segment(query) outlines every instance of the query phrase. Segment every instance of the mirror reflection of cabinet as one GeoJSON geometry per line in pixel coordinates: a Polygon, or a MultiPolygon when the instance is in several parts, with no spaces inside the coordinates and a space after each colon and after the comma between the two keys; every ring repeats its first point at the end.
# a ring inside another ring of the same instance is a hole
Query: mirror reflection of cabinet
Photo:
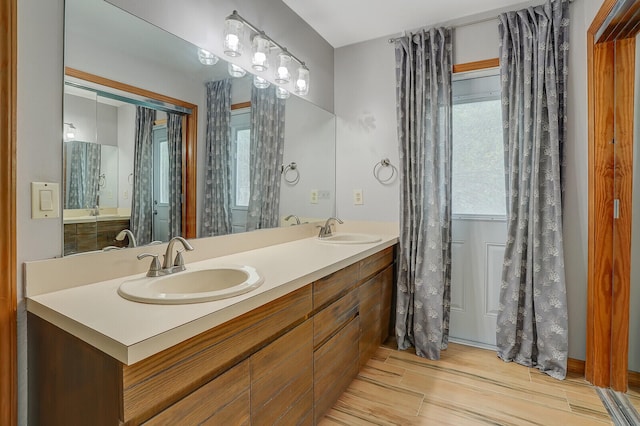
{"type": "Polygon", "coordinates": [[[605,0],[587,33],[589,105],[589,278],[587,314],[587,343],[585,373],[586,378],[595,385],[623,392],[627,390],[629,375],[629,351],[631,275],[631,251],[634,130],[634,89],[637,23],[640,16],[640,0],[605,0]]]}

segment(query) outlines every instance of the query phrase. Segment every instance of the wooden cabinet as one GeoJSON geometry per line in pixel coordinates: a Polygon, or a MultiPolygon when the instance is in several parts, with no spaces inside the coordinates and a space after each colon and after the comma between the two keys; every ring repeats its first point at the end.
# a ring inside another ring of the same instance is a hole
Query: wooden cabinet
{"type": "Polygon", "coordinates": [[[124,247],[128,245],[128,236],[122,241],[115,241],[116,236],[122,229],[130,229],[130,223],[128,219],[122,220],[105,220],[96,222],[64,224],[64,255],[100,250],[108,246],[124,247]]]}
{"type": "Polygon", "coordinates": [[[317,281],[132,365],[125,365],[33,314],[28,313],[29,341],[29,424],[92,424],[96,425],[141,424],[287,424],[314,425],[335,403],[379,344],[389,326],[390,294],[393,283],[393,247],[317,281]]]}

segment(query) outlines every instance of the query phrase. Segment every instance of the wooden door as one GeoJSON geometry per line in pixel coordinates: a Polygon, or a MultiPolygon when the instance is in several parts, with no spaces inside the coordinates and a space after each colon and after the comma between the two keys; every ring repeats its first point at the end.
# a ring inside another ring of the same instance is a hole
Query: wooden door
{"type": "Polygon", "coordinates": [[[2,272],[0,282],[0,419],[10,425],[17,424],[17,374],[16,361],[17,355],[16,318],[16,171],[16,113],[17,23],[16,18],[17,0],[2,1],[0,9],[0,158],[0,268],[2,272]]]}

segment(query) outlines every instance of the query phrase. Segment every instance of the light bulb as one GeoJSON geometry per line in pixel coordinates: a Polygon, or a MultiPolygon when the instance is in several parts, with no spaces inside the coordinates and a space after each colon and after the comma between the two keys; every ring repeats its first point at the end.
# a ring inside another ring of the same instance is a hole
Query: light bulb
{"type": "Polygon", "coordinates": [[[198,52],[198,58],[200,62],[204,65],[211,66],[216,64],[219,60],[217,56],[206,50],[199,47],[198,52]]]}

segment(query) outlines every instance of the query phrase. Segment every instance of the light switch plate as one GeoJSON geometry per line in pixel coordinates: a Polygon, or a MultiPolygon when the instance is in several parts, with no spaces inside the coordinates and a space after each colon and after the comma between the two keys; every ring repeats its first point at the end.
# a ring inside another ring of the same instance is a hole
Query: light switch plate
{"type": "Polygon", "coordinates": [[[43,182],[31,182],[31,201],[32,219],[56,218],[60,217],[59,198],[60,200],[59,183],[43,182]]]}
{"type": "Polygon", "coordinates": [[[353,192],[353,199],[354,205],[363,205],[364,203],[363,197],[363,193],[362,189],[354,189],[353,192]]]}

